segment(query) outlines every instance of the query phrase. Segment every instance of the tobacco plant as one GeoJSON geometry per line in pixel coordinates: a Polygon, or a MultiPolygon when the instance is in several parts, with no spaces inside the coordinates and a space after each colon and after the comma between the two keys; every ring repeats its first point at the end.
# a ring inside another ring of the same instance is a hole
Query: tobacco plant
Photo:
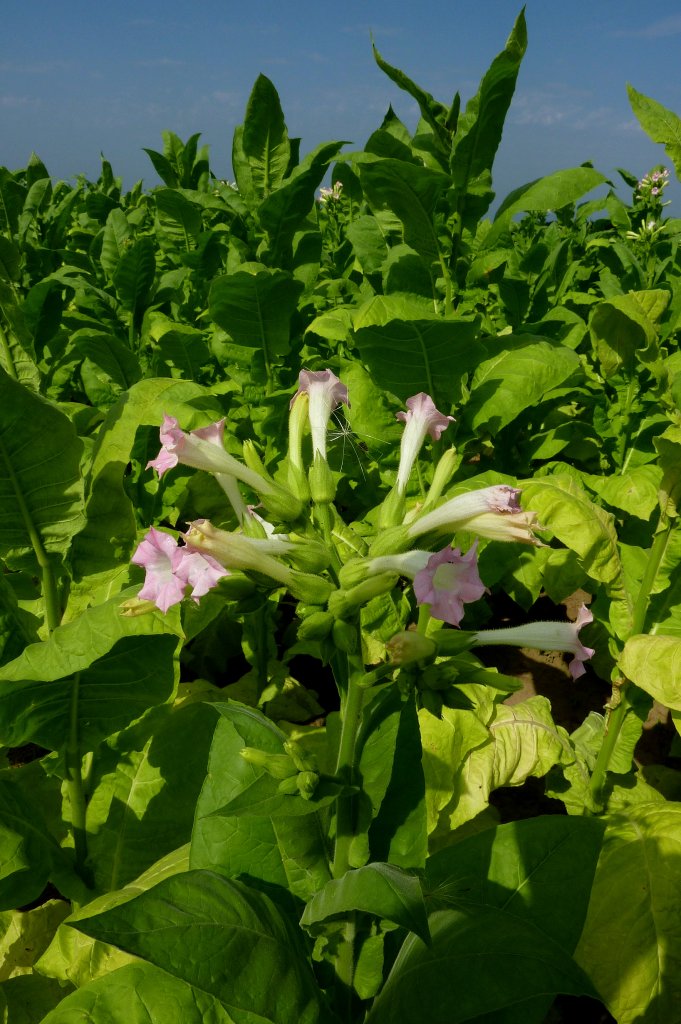
{"type": "MultiPolygon", "coordinates": [[[[271,81],[260,75],[234,137],[231,181],[213,173],[207,147],[165,131],[162,151],[146,150],[163,185],[126,192],[105,159],[98,181],[54,182],[37,156],[21,171],[0,170],[0,870],[3,1020],[14,1022],[368,1021],[554,1021],[573,1012],[579,996],[601,1001],[619,1023],[674,1020],[678,1003],[678,744],[669,737],[664,763],[645,763],[640,739],[650,714],[681,714],[678,503],[681,460],[680,222],[664,216],[669,168],[618,172],[626,195],[587,162],[515,188],[490,220],[494,160],[527,43],[523,13],[468,104],[439,102],[373,49],[379,66],[420,108],[413,133],[390,111],[361,151],[330,141],[301,158],[271,81]],[[592,711],[570,732],[542,693],[527,694],[494,654],[515,647],[554,653],[564,688],[593,694],[592,711]],[[532,798],[529,818],[515,797],[532,798]]],[[[678,172],[678,117],[630,87],[631,108],[678,172]]]]}

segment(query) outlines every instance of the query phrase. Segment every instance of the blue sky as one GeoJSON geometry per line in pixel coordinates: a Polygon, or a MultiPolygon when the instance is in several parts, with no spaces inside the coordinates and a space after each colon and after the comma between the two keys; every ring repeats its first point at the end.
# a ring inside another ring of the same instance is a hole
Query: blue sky
{"type": "MultiPolygon", "coordinates": [[[[98,176],[102,151],[129,188],[140,177],[151,187],[157,180],[143,147],[162,149],[161,130],[168,127],[184,138],[199,130],[211,149],[211,165],[218,177],[229,177],[232,128],[241,121],[251,86],[260,71],[272,79],[280,94],[290,134],[302,137],[302,153],[324,140],[347,139],[358,149],[381,121],[390,103],[411,129],[416,125],[416,106],[373,64],[370,33],[382,55],[446,104],[458,89],[464,102],[475,92],[480,78],[503,45],[521,5],[511,0],[433,0],[419,5],[412,0],[341,0],[325,5],[307,0],[261,0],[190,3],[177,0],[120,0],[116,3],[4,0],[0,64],[0,164],[13,170],[24,166],[35,149],[54,177],[98,176]]],[[[555,170],[590,160],[608,177],[621,165],[639,175],[666,159],[663,148],[652,143],[639,127],[627,101],[626,82],[681,115],[681,76],[675,73],[681,41],[681,16],[662,4],[653,9],[637,0],[527,0],[529,45],[493,172],[497,202],[519,185],[555,170]]],[[[673,182],[668,212],[681,216],[681,186],[673,182]]]]}

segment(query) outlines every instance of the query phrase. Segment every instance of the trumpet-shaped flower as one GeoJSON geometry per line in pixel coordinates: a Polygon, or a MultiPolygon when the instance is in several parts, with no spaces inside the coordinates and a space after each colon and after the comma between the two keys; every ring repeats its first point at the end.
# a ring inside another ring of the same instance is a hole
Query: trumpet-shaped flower
{"type": "Polygon", "coordinates": [[[414,581],[414,591],[418,604],[430,604],[431,615],[435,618],[457,627],[464,615],[464,604],[479,600],[487,591],[479,576],[477,566],[477,540],[466,554],[462,555],[460,549],[449,546],[430,556],[426,566],[416,574],[414,581]]]}
{"type": "Polygon", "coordinates": [[[406,425],[401,439],[400,456],[396,486],[398,493],[404,494],[415,461],[427,435],[436,441],[440,439],[442,433],[455,418],[438,412],[432,399],[428,394],[422,392],[406,400],[408,412],[399,411],[395,417],[406,425]]]}
{"type": "Polygon", "coordinates": [[[583,662],[591,658],[596,651],[583,645],[579,638],[579,629],[593,621],[593,615],[586,606],[581,605],[575,623],[551,622],[537,622],[515,627],[480,631],[473,638],[474,646],[496,645],[505,644],[521,647],[530,647],[539,650],[554,650],[571,653],[573,657],[568,667],[573,679],[579,678],[585,671],[583,662]]]}
{"type": "Polygon", "coordinates": [[[326,439],[328,424],[331,414],[341,402],[350,407],[347,388],[331,370],[327,369],[322,371],[314,371],[302,370],[299,375],[298,389],[291,400],[291,408],[299,396],[307,393],[309,400],[309,421],[312,438],[313,454],[319,454],[326,461],[326,439]]]}
{"type": "Polygon", "coordinates": [[[413,539],[430,532],[452,532],[458,530],[465,530],[486,538],[507,541],[517,541],[541,546],[533,531],[536,524],[536,517],[534,513],[522,510],[518,500],[521,490],[505,485],[494,485],[489,487],[468,492],[453,498],[410,523],[407,532],[409,538],[413,539]]]}
{"type": "Polygon", "coordinates": [[[137,597],[151,601],[165,614],[168,608],[182,600],[188,587],[192,587],[192,597],[196,602],[224,576],[229,575],[228,571],[211,557],[189,552],[186,548],[179,547],[172,537],[152,527],[131,558],[132,563],[146,568],[145,582],[137,597]]]}
{"type": "MultiPolygon", "coordinates": [[[[206,427],[187,432],[181,430],[178,419],[164,413],[164,419],[160,431],[161,449],[158,456],[147,463],[147,468],[154,468],[161,477],[164,472],[180,464],[204,470],[215,476],[230,497],[230,492],[225,485],[224,477],[236,478],[260,493],[271,493],[273,486],[260,475],[241,463],[226,451],[223,444],[224,418],[206,427]]],[[[241,518],[243,509],[236,511],[241,518]]]]}

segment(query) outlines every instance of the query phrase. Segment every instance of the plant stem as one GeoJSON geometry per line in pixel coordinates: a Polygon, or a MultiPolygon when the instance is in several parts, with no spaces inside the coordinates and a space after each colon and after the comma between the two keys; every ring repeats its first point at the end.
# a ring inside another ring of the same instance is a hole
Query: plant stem
{"type": "MultiPolygon", "coordinates": [[[[354,782],[357,738],[361,719],[365,691],[361,685],[364,674],[364,667],[360,655],[347,655],[346,664],[337,666],[346,677],[346,684],[341,691],[342,703],[341,707],[342,725],[335,773],[349,786],[354,782]]],[[[332,869],[333,878],[339,879],[350,869],[351,847],[355,832],[355,809],[353,795],[341,793],[336,804],[336,836],[332,869]]],[[[354,912],[345,923],[343,940],[340,945],[336,958],[336,973],[338,981],[347,993],[346,1020],[352,1021],[353,984],[355,965],[355,945],[356,925],[354,912]]],[[[357,636],[359,641],[361,651],[361,637],[357,636]]],[[[360,628],[357,622],[358,635],[360,628]]]]}
{"type": "Polygon", "coordinates": [[[86,802],[82,774],[82,763],[79,740],[78,720],[80,673],[76,673],[72,681],[69,736],[65,750],[65,774],[66,790],[69,800],[75,857],[75,870],[87,885],[92,884],[86,862],[88,857],[86,818],[86,802]]]}

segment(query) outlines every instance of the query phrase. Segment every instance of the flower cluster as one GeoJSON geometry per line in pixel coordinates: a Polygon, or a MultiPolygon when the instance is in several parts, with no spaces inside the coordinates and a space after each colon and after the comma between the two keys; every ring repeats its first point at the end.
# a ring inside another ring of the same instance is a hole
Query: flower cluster
{"type": "Polygon", "coordinates": [[[638,181],[635,192],[635,198],[638,200],[647,200],[661,196],[665,188],[669,184],[670,178],[669,168],[661,167],[646,175],[638,181]]]}
{"type": "MultiPolygon", "coordinates": [[[[416,603],[428,617],[459,628],[466,604],[480,600],[488,592],[478,572],[478,540],[464,553],[452,543],[458,530],[488,539],[538,545],[536,515],[520,506],[521,489],[500,483],[442,500],[441,493],[453,470],[453,448],[438,460],[424,505],[414,511],[406,508],[409,480],[427,436],[437,443],[454,418],[439,411],[430,396],[422,392],[406,400],[407,411],[395,414],[404,425],[396,482],[379,512],[379,529],[367,556],[350,557],[341,566],[327,513],[318,512],[304,525],[304,506],[312,499],[313,509],[322,510],[333,500],[335,486],[326,459],[326,439],[330,417],[340,402],[349,406],[348,390],[331,370],[301,371],[297,389],[289,404],[289,491],[267,474],[252,445],[245,443],[243,464],[224,449],[224,419],[190,432],[183,431],[175,418],[165,414],[160,431],[161,450],[147,465],[161,476],[179,464],[210,472],[224,490],[236,513],[240,529],[231,532],[216,528],[205,518],[192,522],[178,545],[172,536],[152,527],[133,555],[132,562],[147,571],[139,597],[154,602],[163,613],[189,595],[195,602],[233,572],[254,574],[255,582],[284,589],[314,610],[308,627],[322,634],[333,626],[335,641],[344,633],[341,627],[371,599],[392,589],[401,577],[411,582],[416,603]],[[294,522],[303,533],[279,533],[273,524],[256,514],[240,491],[241,485],[251,489],[265,504],[272,503],[281,520],[294,522]],[[307,429],[311,436],[312,464],[306,477],[301,443],[307,429]],[[448,541],[433,551],[439,537],[448,541]],[[424,538],[424,548],[412,546],[424,538]]],[[[469,634],[468,646],[505,643],[573,653],[570,671],[575,679],[584,672],[583,662],[594,653],[579,642],[578,630],[592,618],[587,609],[582,607],[576,623],[535,623],[522,627],[469,634]]],[[[420,644],[405,634],[398,634],[390,658],[404,660],[406,647],[430,651],[434,643],[420,644]]]]}
{"type": "Polygon", "coordinates": [[[339,200],[341,195],[343,186],[341,182],[337,181],[330,187],[320,187],[318,201],[321,204],[325,204],[329,202],[334,202],[339,200]]]}

